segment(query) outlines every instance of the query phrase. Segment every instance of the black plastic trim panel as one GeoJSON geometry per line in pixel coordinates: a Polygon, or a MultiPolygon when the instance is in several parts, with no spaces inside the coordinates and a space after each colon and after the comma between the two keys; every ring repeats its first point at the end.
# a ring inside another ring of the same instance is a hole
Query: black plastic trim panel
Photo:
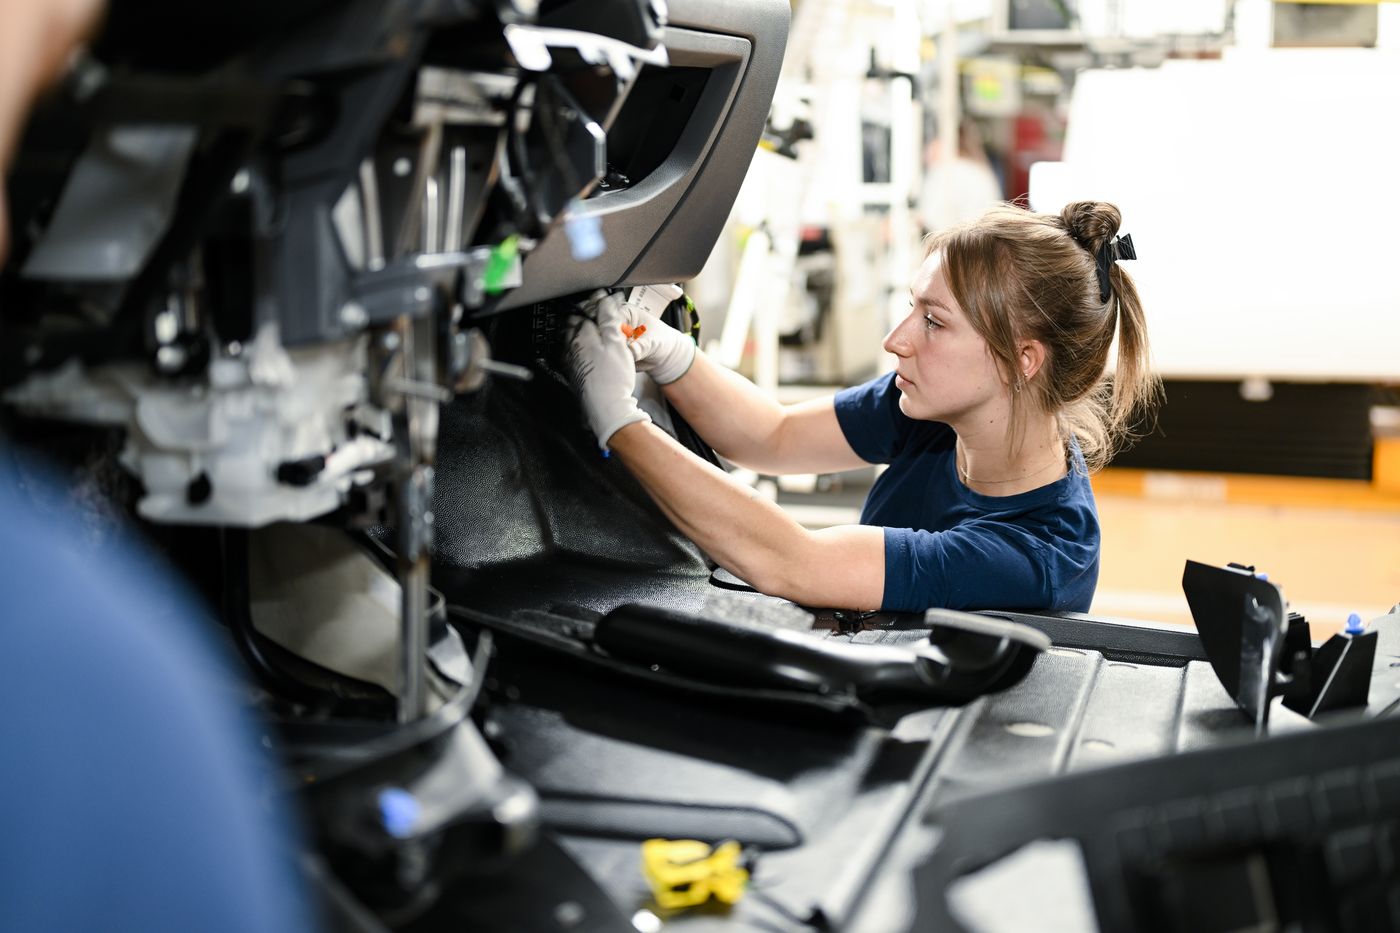
{"type": "Polygon", "coordinates": [[[748,0],[740,4],[708,0],[678,0],[670,5],[670,22],[663,39],[672,65],[683,68],[708,68],[712,72],[670,157],[632,187],[601,194],[582,202],[581,212],[599,218],[607,248],[601,256],[585,263],[573,260],[563,229],[553,230],[525,260],[524,285],[505,296],[495,310],[506,310],[550,298],[610,285],[683,281],[699,273],[723,227],[755,151],[779,76],[790,18],[790,5],[779,0],[748,0]]]}
{"type": "Polygon", "coordinates": [[[1208,660],[1203,644],[1194,630],[1181,627],[1116,621],[1079,613],[1029,614],[1010,611],[988,611],[983,614],[1034,627],[1048,635],[1054,644],[1061,647],[1090,649],[1100,652],[1111,660],[1128,655],[1140,663],[1153,663],[1153,658],[1159,659],[1156,663],[1180,666],[1192,660],[1208,660]]]}

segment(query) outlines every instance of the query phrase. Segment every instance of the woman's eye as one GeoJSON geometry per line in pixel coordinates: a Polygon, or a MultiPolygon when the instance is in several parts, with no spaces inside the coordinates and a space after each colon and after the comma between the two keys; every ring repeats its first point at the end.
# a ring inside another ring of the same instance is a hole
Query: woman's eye
{"type": "Polygon", "coordinates": [[[941,329],[942,325],[930,316],[926,315],[925,314],[924,319],[927,329],[932,330],[941,329]]]}

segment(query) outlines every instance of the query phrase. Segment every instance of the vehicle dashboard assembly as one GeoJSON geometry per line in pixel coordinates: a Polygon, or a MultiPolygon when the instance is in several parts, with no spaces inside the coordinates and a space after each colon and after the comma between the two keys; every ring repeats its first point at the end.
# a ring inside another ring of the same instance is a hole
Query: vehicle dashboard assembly
{"type": "MultiPolygon", "coordinates": [[[[1360,674],[1400,656],[1394,614],[1371,624],[1378,636],[1314,650],[1275,586],[1237,569],[1187,569],[1201,635],[1069,614],[864,613],[794,605],[749,592],[678,532],[618,463],[600,454],[557,361],[569,315],[595,289],[664,286],[696,275],[719,235],[764,127],[793,13],[782,0],[288,0],[231,5],[113,0],[100,34],[35,113],[8,180],[14,244],[0,278],[0,399],[8,437],[66,477],[97,541],[109,526],[136,526],[192,583],[249,670],[249,694],[307,830],[304,870],[328,928],[359,930],[902,929],[936,924],[982,930],[963,883],[1037,840],[1076,841],[1093,911],[1105,928],[1237,929],[1197,913],[1210,863],[1250,893],[1238,915],[1263,930],[1271,918],[1347,930],[1347,912],[1310,895],[1284,903],[1299,866],[1326,860],[1328,883],[1362,906],[1392,898],[1399,808],[1390,681],[1360,674]],[[1259,786],[1223,786],[1220,768],[1238,768],[1259,786]],[[697,884],[724,895],[700,910],[697,884]]],[[[655,394],[642,400],[696,454],[715,456],[655,394]]],[[[695,333],[696,309],[664,288],[658,306],[676,327],[695,333]]]]}
{"type": "MultiPolygon", "coordinates": [[[[449,627],[443,595],[430,586],[445,411],[501,382],[532,380],[543,349],[502,318],[558,320],[590,290],[694,276],[718,234],[758,139],[782,56],[789,16],[787,5],[633,0],[426,0],[264,3],[211,7],[115,1],[94,41],[35,111],[8,181],[15,238],[0,280],[0,389],[10,435],[99,493],[101,521],[140,517],[151,538],[201,589],[254,674],[285,765],[298,779],[335,885],[395,926],[430,913],[444,877],[537,846],[535,792],[501,767],[469,714],[482,691],[491,634],[449,627]]],[[[491,511],[477,502],[460,520],[491,511]]]]}

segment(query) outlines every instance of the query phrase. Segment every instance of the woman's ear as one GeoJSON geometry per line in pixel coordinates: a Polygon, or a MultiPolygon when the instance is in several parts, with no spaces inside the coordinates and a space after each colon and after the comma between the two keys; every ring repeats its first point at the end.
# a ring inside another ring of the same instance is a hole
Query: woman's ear
{"type": "Polygon", "coordinates": [[[1045,362],[1046,352],[1044,345],[1038,340],[1031,340],[1020,343],[1017,360],[1021,379],[1027,381],[1034,377],[1045,362]]]}

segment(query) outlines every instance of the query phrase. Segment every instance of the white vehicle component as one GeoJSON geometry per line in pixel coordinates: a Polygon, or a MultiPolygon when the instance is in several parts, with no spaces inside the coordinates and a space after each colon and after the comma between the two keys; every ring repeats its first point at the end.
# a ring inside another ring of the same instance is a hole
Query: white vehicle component
{"type": "Polygon", "coordinates": [[[201,383],[165,381],[140,364],[111,365],[88,370],[75,360],[52,372],[36,374],[5,394],[5,400],[26,414],[127,428],[121,463],[144,484],[146,494],[138,504],[139,514],[153,522],[258,527],[277,521],[307,521],[339,508],[354,485],[369,480],[371,468],[392,458],[387,416],[367,403],[366,338],[290,351],[281,345],[275,325],[265,325],[239,353],[213,359],[201,383]]]}

